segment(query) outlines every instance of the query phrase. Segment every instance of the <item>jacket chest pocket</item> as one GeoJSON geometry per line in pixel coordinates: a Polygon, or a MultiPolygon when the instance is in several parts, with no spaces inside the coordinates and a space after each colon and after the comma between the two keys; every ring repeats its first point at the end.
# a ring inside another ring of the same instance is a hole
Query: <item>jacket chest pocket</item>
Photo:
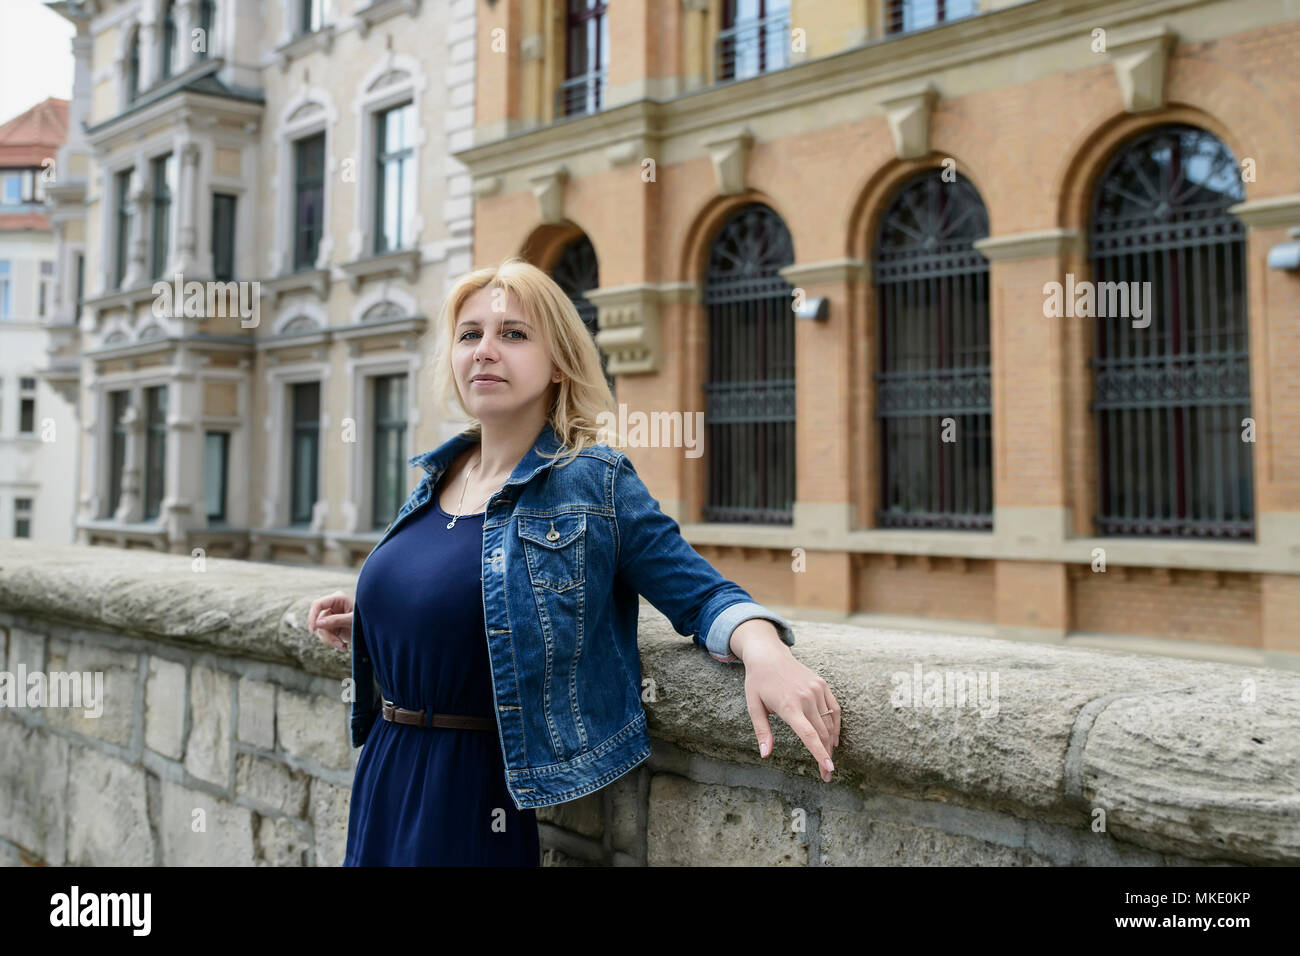
{"type": "Polygon", "coordinates": [[[531,579],[534,585],[556,592],[563,592],[583,584],[585,579],[584,547],[585,543],[586,513],[573,513],[550,517],[520,516],[518,523],[518,530],[531,579]]]}

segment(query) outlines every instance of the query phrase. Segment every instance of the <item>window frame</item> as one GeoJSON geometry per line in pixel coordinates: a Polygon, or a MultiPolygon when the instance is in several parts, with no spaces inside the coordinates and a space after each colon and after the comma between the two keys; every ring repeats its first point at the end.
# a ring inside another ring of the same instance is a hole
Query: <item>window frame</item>
{"type": "Polygon", "coordinates": [[[415,137],[418,127],[414,99],[373,111],[375,149],[373,170],[374,176],[373,232],[372,253],[378,255],[405,250],[410,247],[409,236],[413,233],[414,219],[417,214],[415,203],[416,193],[414,179],[419,175],[415,165],[415,137]],[[396,244],[390,245],[385,241],[388,235],[386,210],[389,167],[396,163],[398,186],[398,199],[396,205],[396,244]],[[396,150],[386,151],[388,118],[401,110],[408,110],[409,121],[402,124],[408,130],[404,144],[396,150]]]}
{"type": "Polygon", "coordinates": [[[328,133],[324,130],[320,130],[292,140],[292,159],[293,185],[291,207],[291,271],[300,272],[314,270],[319,259],[321,243],[325,237],[326,217],[326,187],[328,179],[328,133]],[[305,251],[301,240],[304,230],[300,220],[303,195],[308,188],[319,192],[319,219],[310,256],[304,258],[301,254],[305,251]],[[318,178],[314,177],[304,185],[303,174],[305,144],[318,140],[320,144],[320,174],[318,178]]]}
{"type": "Polygon", "coordinates": [[[142,403],[144,407],[144,431],[145,445],[142,472],[142,520],[149,521],[161,518],[162,506],[166,496],[167,460],[167,421],[169,397],[169,383],[163,383],[142,387],[142,403]],[[158,396],[158,401],[153,400],[154,396],[158,396]]]}
{"type": "Polygon", "coordinates": [[[403,495],[401,477],[405,472],[408,455],[404,452],[409,444],[410,417],[409,412],[410,378],[408,372],[370,374],[367,379],[370,401],[370,411],[367,423],[371,448],[370,502],[371,530],[383,531],[396,515],[410,493],[403,495]],[[401,382],[400,406],[403,410],[402,418],[381,421],[380,384],[397,382],[401,382]],[[396,473],[394,500],[385,503],[385,511],[381,514],[379,495],[382,472],[385,466],[393,467],[396,473]],[[381,429],[384,434],[397,432],[396,450],[392,459],[386,462],[381,459],[381,429]],[[387,510],[387,506],[392,506],[391,515],[387,510]]]}
{"type": "Polygon", "coordinates": [[[311,526],[315,503],[320,499],[320,460],[322,443],[324,392],[324,382],[319,379],[287,383],[288,396],[286,406],[288,410],[287,422],[289,439],[288,506],[287,524],[291,527],[311,526]],[[306,503],[306,518],[300,518],[298,494],[300,482],[300,468],[307,465],[298,455],[300,432],[311,435],[310,471],[311,495],[306,503]],[[299,388],[316,387],[316,415],[312,421],[299,421],[298,414],[298,402],[299,388]]]}

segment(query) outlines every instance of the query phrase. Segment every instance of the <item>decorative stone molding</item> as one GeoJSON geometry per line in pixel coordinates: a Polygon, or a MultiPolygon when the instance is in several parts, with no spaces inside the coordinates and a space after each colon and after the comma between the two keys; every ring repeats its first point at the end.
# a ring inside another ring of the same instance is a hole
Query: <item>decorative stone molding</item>
{"type": "Polygon", "coordinates": [[[322,301],[327,300],[330,283],[330,271],[326,269],[311,269],[262,280],[260,286],[262,293],[267,296],[270,308],[274,309],[282,296],[295,292],[309,291],[322,301]]]}
{"type": "Polygon", "coordinates": [[[710,0],[682,0],[682,9],[687,12],[692,12],[707,13],[709,10],[710,0]]]}
{"type": "Polygon", "coordinates": [[[746,191],[746,170],[748,155],[754,139],[752,131],[746,126],[725,136],[706,141],[704,145],[709,149],[720,195],[734,195],[746,191]]]}
{"type": "Polygon", "coordinates": [[[476,199],[482,199],[499,194],[503,184],[503,177],[498,175],[478,178],[473,181],[472,191],[476,199]]]}
{"type": "Polygon", "coordinates": [[[871,278],[870,263],[860,259],[845,258],[817,263],[795,264],[779,269],[778,273],[794,286],[799,287],[833,284],[845,284],[851,282],[869,282],[871,278]]]}
{"type": "Polygon", "coordinates": [[[366,37],[370,29],[379,23],[404,13],[408,13],[413,16],[417,15],[421,4],[421,0],[373,0],[375,1],[356,10],[354,14],[358,22],[358,32],[360,37],[366,37]]]}
{"type": "Polygon", "coordinates": [[[659,324],[660,288],[650,284],[637,284],[613,288],[590,290],[583,295],[598,309],[599,332],[596,337],[597,346],[608,356],[608,370],[611,375],[652,372],[658,370],[660,347],[659,324]]]}
{"type": "Polygon", "coordinates": [[[1227,211],[1234,215],[1250,228],[1273,228],[1300,224],[1300,193],[1245,201],[1229,207],[1227,211]]]}
{"type": "Polygon", "coordinates": [[[605,149],[605,156],[610,168],[614,168],[634,163],[639,163],[645,158],[651,156],[652,151],[649,140],[644,137],[636,137],[612,144],[605,149]]]}
{"type": "Polygon", "coordinates": [[[298,36],[275,48],[274,53],[282,73],[287,72],[293,60],[316,51],[328,53],[332,50],[335,28],[333,24],[326,24],[316,31],[298,36]]]}
{"type": "Polygon", "coordinates": [[[881,101],[893,136],[898,157],[903,160],[923,157],[929,153],[929,134],[930,117],[938,92],[931,83],[927,82],[918,87],[914,86],[881,101]]]}
{"type": "Polygon", "coordinates": [[[1165,101],[1165,78],[1169,55],[1176,41],[1176,33],[1166,25],[1161,25],[1110,36],[1107,45],[1127,112],[1138,113],[1163,108],[1165,101]]]}
{"type": "Polygon", "coordinates": [[[363,280],[385,277],[399,276],[412,283],[416,281],[419,272],[420,254],[418,249],[393,251],[340,264],[338,268],[346,274],[349,288],[355,293],[363,280]]]}
{"type": "Polygon", "coordinates": [[[971,242],[973,247],[991,261],[1003,261],[1051,257],[1062,257],[1081,250],[1083,245],[1081,236],[1077,230],[1060,228],[1051,228],[999,236],[988,237],[971,242]]]}
{"type": "Polygon", "coordinates": [[[542,224],[558,224],[564,221],[564,194],[568,176],[567,166],[560,165],[550,170],[531,177],[529,181],[533,184],[533,191],[540,207],[540,220],[542,224]]]}
{"type": "Polygon", "coordinates": [[[535,33],[524,37],[520,44],[520,62],[528,62],[542,59],[544,54],[544,39],[541,34],[535,33]]]}

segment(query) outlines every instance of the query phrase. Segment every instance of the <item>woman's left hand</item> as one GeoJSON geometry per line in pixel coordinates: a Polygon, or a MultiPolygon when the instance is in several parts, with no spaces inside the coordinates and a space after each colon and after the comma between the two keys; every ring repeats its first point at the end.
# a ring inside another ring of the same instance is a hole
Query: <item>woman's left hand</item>
{"type": "Polygon", "coordinates": [[[773,736],[768,719],[770,715],[780,716],[796,733],[816,760],[822,780],[828,783],[834,768],[830,751],[839,744],[841,708],[825,680],[794,658],[788,646],[782,642],[772,622],[761,619],[752,619],[742,623],[733,633],[730,644],[732,652],[741,657],[744,663],[746,704],[758,740],[761,757],[766,757],[772,750],[773,736]]]}

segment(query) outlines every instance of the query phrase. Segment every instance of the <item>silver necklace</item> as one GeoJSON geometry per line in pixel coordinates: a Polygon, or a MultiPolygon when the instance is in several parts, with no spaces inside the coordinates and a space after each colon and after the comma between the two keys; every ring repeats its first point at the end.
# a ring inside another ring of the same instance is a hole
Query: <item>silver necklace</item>
{"type": "MultiPolygon", "coordinates": [[[[468,481],[471,473],[478,465],[480,461],[476,461],[474,465],[467,471],[458,508],[458,512],[446,526],[449,529],[453,528],[459,517],[463,516],[463,506],[464,496],[468,486],[468,481]]],[[[481,462],[481,453],[479,459],[481,462]]]]}

